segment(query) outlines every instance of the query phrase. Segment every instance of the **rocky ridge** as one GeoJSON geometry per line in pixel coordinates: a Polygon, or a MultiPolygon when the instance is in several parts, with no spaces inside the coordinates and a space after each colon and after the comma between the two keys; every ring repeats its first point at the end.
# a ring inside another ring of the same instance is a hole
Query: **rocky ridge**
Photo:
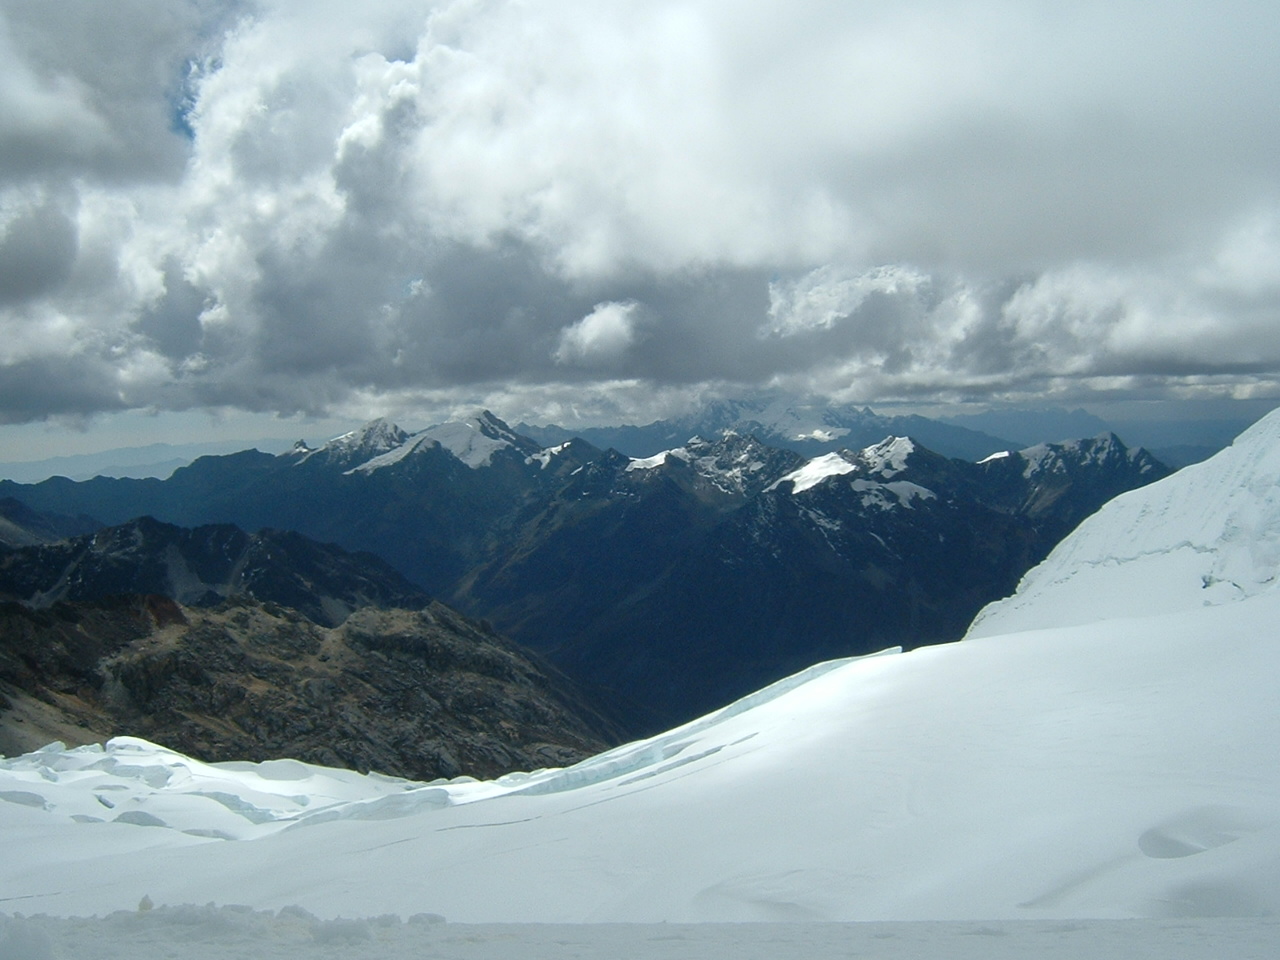
{"type": "Polygon", "coordinates": [[[426,780],[464,775],[487,778],[511,771],[570,764],[602,750],[621,735],[563,677],[486,628],[435,602],[420,611],[361,609],[337,627],[323,627],[280,605],[239,596],[209,608],[187,608],[163,597],[135,595],[33,609],[14,603],[0,604],[0,753],[23,753],[56,738],[75,745],[125,734],[146,737],[206,761],[288,758],[426,780]]]}

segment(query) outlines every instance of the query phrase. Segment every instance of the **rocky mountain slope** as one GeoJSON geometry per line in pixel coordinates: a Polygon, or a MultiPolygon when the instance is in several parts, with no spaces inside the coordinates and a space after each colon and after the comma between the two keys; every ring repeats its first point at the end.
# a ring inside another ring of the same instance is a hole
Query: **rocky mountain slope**
{"type": "Polygon", "coordinates": [[[93,532],[102,525],[88,516],[69,517],[64,515],[33,510],[20,501],[10,497],[0,499],[0,550],[55,542],[65,538],[93,532]]]}
{"type": "Polygon", "coordinates": [[[358,609],[338,627],[323,627],[287,608],[241,596],[207,608],[185,607],[163,597],[134,595],[89,602],[60,602],[39,611],[14,603],[0,604],[0,754],[22,753],[56,739],[75,745],[126,733],[152,738],[207,761],[294,757],[328,765],[428,780],[463,775],[490,777],[511,771],[569,764],[598,752],[621,735],[568,681],[497,635],[436,602],[420,610],[358,609]]]}
{"type": "MultiPolygon", "coordinates": [[[[1019,578],[1083,518],[1119,492],[1165,476],[1168,471],[1142,451],[1131,451],[1110,436],[1066,444],[1045,445],[976,464],[940,456],[905,438],[892,438],[861,451],[832,453],[800,464],[665,557],[615,605],[626,613],[585,621],[555,656],[571,675],[584,675],[645,703],[668,723],[693,716],[816,662],[900,645],[909,647],[957,639],[982,605],[1012,592],[1019,578]]],[[[536,551],[525,562],[534,570],[549,566],[536,551]]],[[[558,544],[556,555],[575,553],[558,544]]]]}
{"type": "Polygon", "coordinates": [[[22,548],[0,556],[0,596],[40,608],[62,600],[94,600],[113,595],[134,593],[163,595],[184,604],[203,605],[242,595],[294,608],[319,625],[338,626],[352,611],[368,606],[417,608],[426,604],[430,598],[382,560],[371,554],[353,554],[288,531],[264,530],[251,535],[228,523],[187,529],[143,517],[128,523],[52,544],[22,548]]]}

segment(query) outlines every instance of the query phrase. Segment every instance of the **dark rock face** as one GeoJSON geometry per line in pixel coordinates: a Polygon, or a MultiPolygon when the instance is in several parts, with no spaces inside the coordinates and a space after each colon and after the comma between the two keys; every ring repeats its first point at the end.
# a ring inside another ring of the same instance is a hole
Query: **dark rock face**
{"type": "Polygon", "coordinates": [[[506,641],[437,603],[419,611],[363,609],[337,628],[324,628],[278,605],[239,598],[205,609],[184,608],[165,598],[132,596],[91,603],[60,603],[42,611],[0,603],[0,741],[8,752],[77,729],[86,741],[125,733],[145,737],[208,761],[295,757],[307,761],[427,780],[462,775],[490,777],[514,770],[565,765],[598,752],[621,737],[616,727],[592,709],[568,681],[506,641]]]}
{"type": "MultiPolygon", "coordinates": [[[[979,464],[944,458],[904,438],[892,438],[862,451],[831,454],[750,497],[674,551],[605,615],[582,622],[553,656],[573,676],[585,676],[647,706],[662,726],[695,716],[823,659],[866,654],[891,646],[915,646],[958,639],[981,606],[1013,591],[1019,578],[1079,522],[1114,495],[1167,475],[1168,470],[1141,451],[1129,451],[1112,436],[1065,444],[1046,445],[979,464]]],[[[694,528],[685,523],[672,527],[672,540],[694,528]]]]}
{"type": "Polygon", "coordinates": [[[70,537],[91,533],[103,525],[90,517],[81,515],[73,517],[33,510],[13,497],[0,499],[0,549],[51,543],[70,537]]]}
{"type": "Polygon", "coordinates": [[[39,607],[63,600],[92,600],[116,594],[159,594],[186,604],[213,604],[226,597],[244,595],[294,608],[317,623],[333,626],[363,606],[421,607],[429,598],[381,559],[369,554],[352,554],[293,533],[267,530],[251,535],[229,524],[186,529],[143,517],[129,523],[59,543],[16,550],[0,558],[0,595],[39,607]]]}

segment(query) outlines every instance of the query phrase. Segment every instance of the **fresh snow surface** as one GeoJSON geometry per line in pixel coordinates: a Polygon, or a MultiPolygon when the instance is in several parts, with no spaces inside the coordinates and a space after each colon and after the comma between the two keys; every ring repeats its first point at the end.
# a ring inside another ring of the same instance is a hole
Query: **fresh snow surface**
{"type": "Polygon", "coordinates": [[[529,457],[525,461],[530,464],[535,463],[540,463],[541,469],[545,470],[548,466],[572,444],[572,440],[561,444],[545,448],[529,457]]]}
{"type": "Polygon", "coordinates": [[[848,474],[856,470],[857,466],[839,452],[834,452],[812,459],[796,470],[782,477],[769,486],[766,492],[776,489],[784,482],[792,482],[792,494],[799,494],[817,485],[829,477],[848,474]]]}
{"type": "MultiPolygon", "coordinates": [[[[1041,919],[1274,915],[1280,911],[1280,697],[1279,592],[1186,613],[1005,636],[821,665],[701,720],[558,771],[410,788],[377,780],[340,797],[283,801],[262,798],[261,777],[223,776],[201,797],[179,771],[162,781],[173,755],[129,743],[127,762],[89,774],[71,751],[11,762],[0,778],[0,902],[25,912],[81,916],[135,908],[144,894],[157,904],[242,903],[273,911],[295,903],[322,918],[436,913],[458,922],[619,922],[1041,919]],[[323,815],[300,818],[281,803],[324,807],[323,815]],[[191,833],[200,827],[246,838],[224,841],[191,833]],[[74,814],[97,808],[108,822],[76,822],[74,814]],[[263,821],[229,828],[231,816],[263,821]]],[[[298,764],[282,769],[280,794],[303,799],[334,774],[298,764]]]]}
{"type": "Polygon", "coordinates": [[[422,435],[436,441],[471,468],[477,468],[488,465],[497,451],[513,446],[508,440],[491,437],[482,431],[479,417],[464,421],[452,421],[427,428],[422,435]]]}
{"type": "Polygon", "coordinates": [[[692,458],[688,450],[683,447],[666,450],[647,458],[631,458],[625,469],[627,472],[641,470],[649,470],[658,468],[666,464],[668,458],[673,458],[688,461],[692,458]]]}
{"type": "Polygon", "coordinates": [[[1028,576],[1018,596],[990,609],[965,642],[818,665],[693,723],[566,768],[477,781],[423,784],[331,771],[300,763],[206,765],[135,739],[116,741],[99,751],[54,747],[0,764],[0,908],[32,915],[109,915],[99,921],[6,920],[8,957],[107,955],[94,938],[146,941],[128,956],[193,955],[211,924],[244,955],[355,955],[716,957],[935,956],[1273,956],[1280,912],[1280,628],[1280,595],[1271,582],[1280,545],[1280,414],[1272,414],[1217,458],[1110,503],[1028,576]],[[466,927],[495,923],[649,923],[636,927],[466,927]],[[246,908],[185,907],[181,904],[247,904],[246,908]],[[868,921],[872,926],[828,926],[826,921],[868,921]]]}
{"type": "Polygon", "coordinates": [[[878,473],[885,478],[889,478],[906,469],[906,460],[916,449],[913,441],[907,437],[891,437],[861,451],[860,456],[869,472],[878,473]]]}
{"type": "Polygon", "coordinates": [[[1225,450],[1209,460],[1186,467],[1163,481],[1121,495],[1086,520],[1039,565],[1025,576],[1015,596],[981,611],[969,634],[976,637],[1047,626],[1070,625],[1108,618],[1135,617],[1194,609],[1248,597],[1273,588],[1280,565],[1280,414],[1278,410],[1254,425],[1225,450]]]}
{"type": "Polygon", "coordinates": [[[981,460],[977,461],[980,465],[981,464],[1007,458],[1011,455],[1011,451],[1006,450],[993,453],[981,460]]]}
{"type": "Polygon", "coordinates": [[[1272,960],[1280,928],[1275,920],[1077,921],[1068,922],[1024,921],[848,924],[810,923],[703,924],[483,925],[444,923],[430,915],[321,920],[296,907],[274,912],[232,907],[182,905],[118,912],[103,918],[67,920],[0,916],[0,956],[8,960],[45,960],[50,957],[138,960],[181,957],[185,960],[225,960],[229,958],[378,958],[382,960],[566,960],[618,960],[623,957],[648,960],[898,960],[936,957],[951,960],[1196,960],[1207,957],[1235,960],[1272,960]]]}

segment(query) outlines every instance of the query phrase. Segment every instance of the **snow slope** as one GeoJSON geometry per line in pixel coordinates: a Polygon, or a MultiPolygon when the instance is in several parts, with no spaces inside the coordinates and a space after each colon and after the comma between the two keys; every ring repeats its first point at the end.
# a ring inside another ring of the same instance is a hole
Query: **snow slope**
{"type": "Polygon", "coordinates": [[[977,616],[969,636],[979,637],[1047,626],[1062,626],[1118,617],[1147,616],[1214,605],[1248,597],[1273,588],[1280,563],[1280,412],[1274,412],[1243,433],[1231,446],[1209,460],[1187,467],[1160,482],[1121,495],[1085,521],[1040,564],[1025,576],[1014,597],[991,605],[977,616]]]}
{"type": "Polygon", "coordinates": [[[461,922],[940,920],[1091,918],[1265,917],[1280,914],[1280,685],[1280,593],[1270,588],[1266,566],[1276,549],[1280,416],[1274,414],[1199,472],[1178,475],[1108,506],[1027,579],[1019,596],[987,612],[983,627],[1017,616],[1036,628],[953,644],[819,665],[701,720],[567,768],[478,782],[415,784],[324,771],[298,764],[208,768],[135,740],[110,745],[103,753],[49,750],[0,765],[0,901],[28,912],[79,915],[135,908],[144,894],[157,904],[242,903],[264,911],[296,904],[321,917],[433,913],[461,922]],[[1245,586],[1152,614],[1146,591],[1163,591],[1170,558],[1194,557],[1245,586]],[[1081,608],[1067,595],[1077,577],[1118,584],[1109,603],[1081,608]]]}

